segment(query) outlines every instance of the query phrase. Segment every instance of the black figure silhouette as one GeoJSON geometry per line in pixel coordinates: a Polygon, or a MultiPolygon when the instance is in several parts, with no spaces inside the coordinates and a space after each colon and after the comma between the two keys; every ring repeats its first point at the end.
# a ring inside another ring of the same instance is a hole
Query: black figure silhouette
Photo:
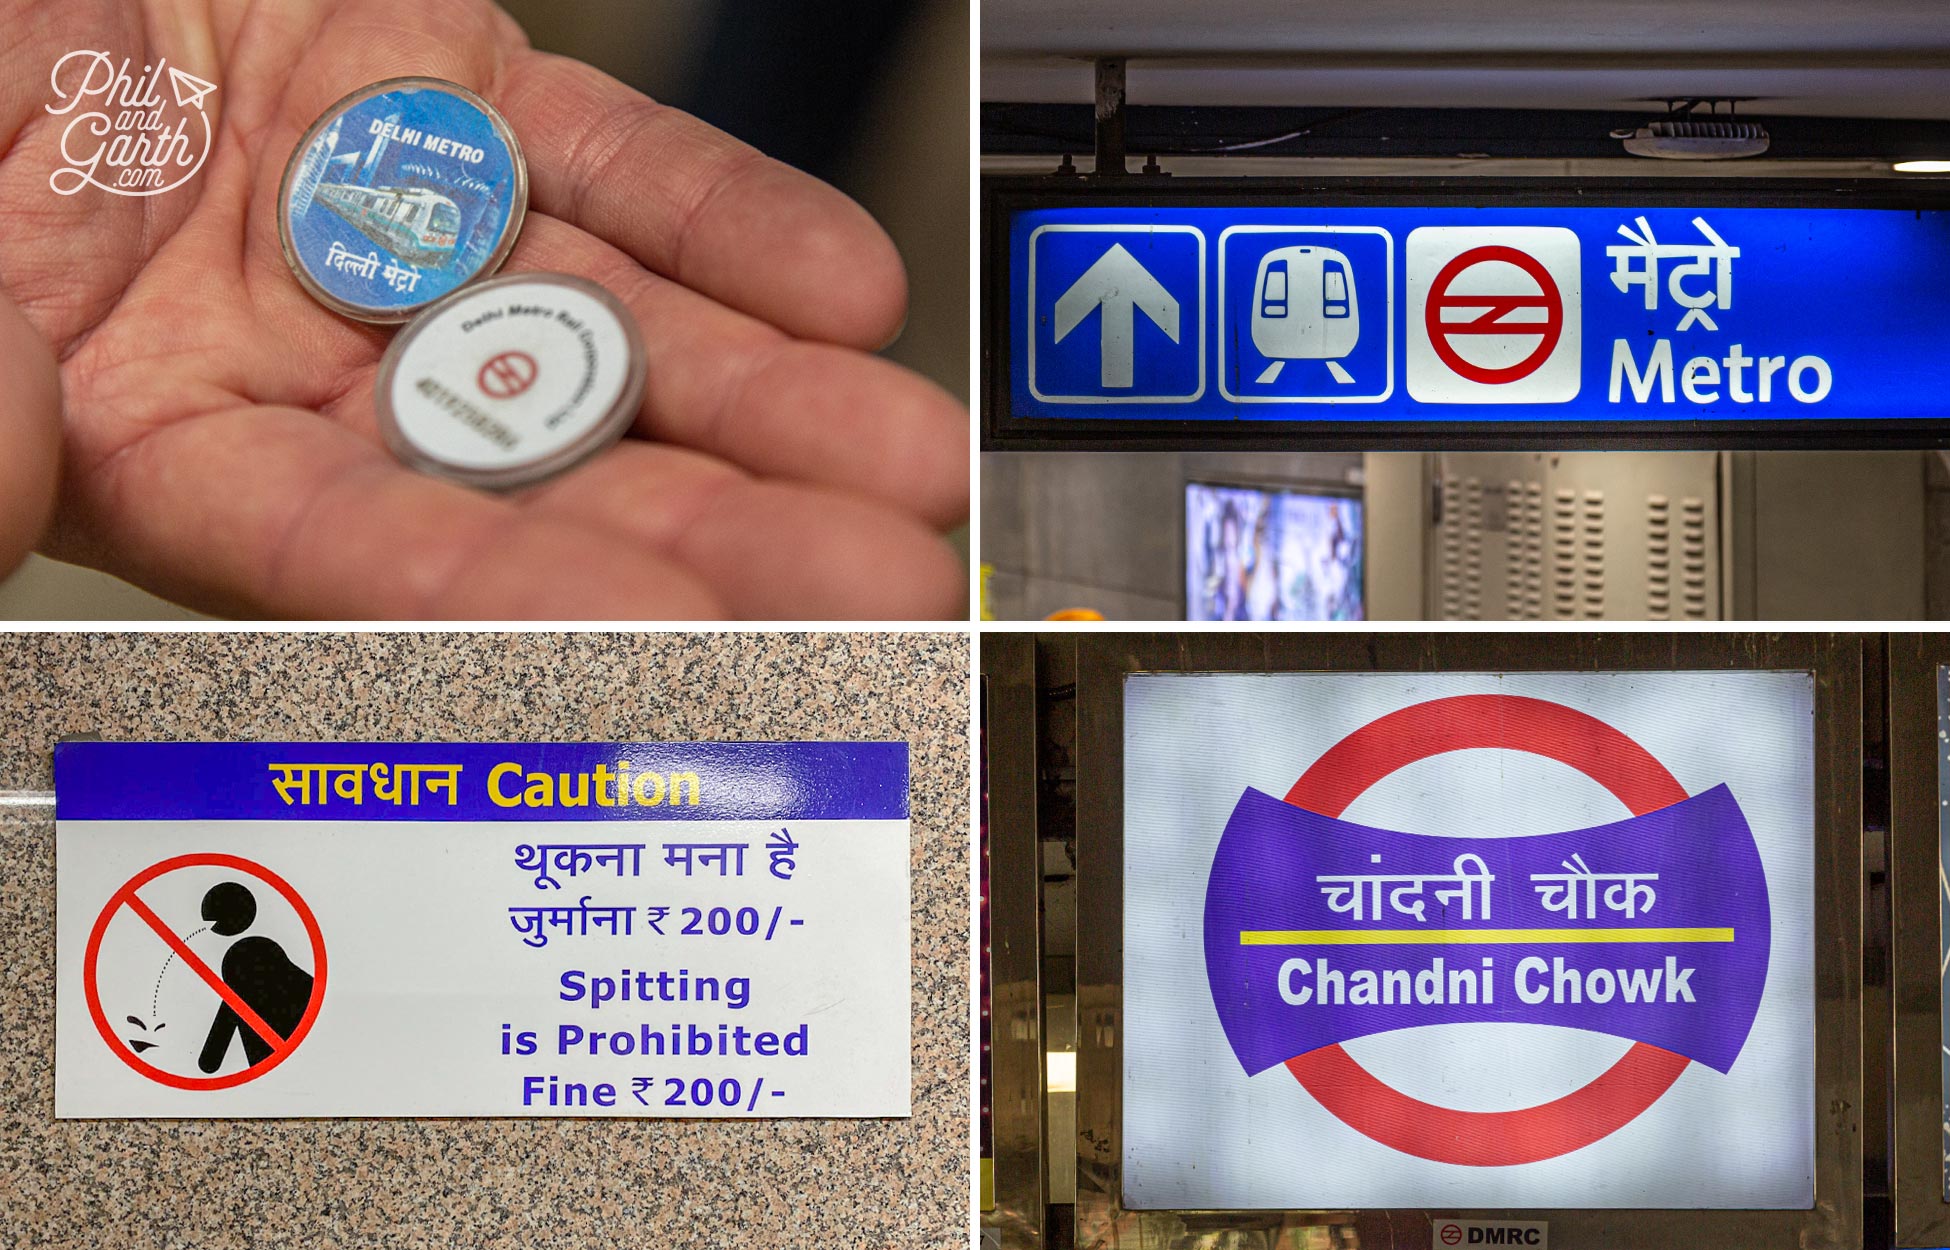
{"type": "MultiPolygon", "coordinates": [[[[314,977],[292,963],[276,940],[253,935],[232,943],[222,959],[221,979],[281,1037],[289,1038],[309,1006],[314,977]]],[[[260,1063],[271,1055],[273,1048],[226,1003],[219,1008],[197,1062],[204,1073],[214,1073],[221,1067],[234,1034],[240,1037],[249,1066],[260,1063]]],[[[202,899],[201,915],[218,935],[234,936],[249,928],[256,916],[256,901],[248,888],[238,882],[225,882],[211,888],[202,899]]]]}

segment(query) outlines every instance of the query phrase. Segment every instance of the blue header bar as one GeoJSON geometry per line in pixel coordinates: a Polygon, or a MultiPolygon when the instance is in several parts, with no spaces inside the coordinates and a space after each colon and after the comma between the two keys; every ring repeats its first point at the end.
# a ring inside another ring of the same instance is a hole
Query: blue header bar
{"type": "Polygon", "coordinates": [[[55,750],[57,820],[281,820],[396,821],[904,819],[908,817],[908,746],[901,742],[833,743],[506,744],[406,743],[61,743],[55,750]]]}

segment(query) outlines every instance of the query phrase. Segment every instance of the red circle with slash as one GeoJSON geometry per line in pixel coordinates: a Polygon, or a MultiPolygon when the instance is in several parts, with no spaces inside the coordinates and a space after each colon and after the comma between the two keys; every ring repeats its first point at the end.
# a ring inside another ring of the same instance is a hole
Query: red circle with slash
{"type": "MultiPolygon", "coordinates": [[[[1510,1166],[1554,1158],[1588,1146],[1636,1119],[1665,1094],[1692,1061],[1662,1048],[1638,1041],[1609,1069],[1578,1090],[1539,1106],[1494,1113],[1441,1107],[1406,1095],[1368,1072],[1338,1043],[1289,1059],[1285,1066],[1322,1106],[1356,1131],[1398,1151],[1434,1161],[1475,1166],[1510,1166]]],[[[1687,799],[1685,789],[1643,746],[1601,720],[1560,704],[1515,695],[1466,695],[1428,701],[1385,715],[1346,736],[1315,761],[1284,797],[1289,804],[1334,819],[1372,785],[1412,762],[1460,749],[1521,750],[1564,763],[1599,783],[1638,817],[1687,799]]]]}
{"type": "Polygon", "coordinates": [[[140,872],[112,896],[94,924],[84,952],[83,983],[88,1009],[97,1029],[110,1050],[141,1075],[165,1085],[184,1090],[215,1090],[233,1087],[262,1076],[283,1062],[311,1030],[321,1008],[327,979],[326,952],[320,928],[309,906],[285,880],[261,865],[231,854],[203,853],[172,857],[140,872]],[[169,872],[192,867],[217,867],[248,874],[274,889],[295,911],[310,939],[314,970],[311,996],[307,1008],[289,1037],[281,1036],[245,1002],[136,895],[137,890],[169,872]],[[110,921],[125,907],[147,926],[273,1050],[270,1056],[237,1072],[210,1077],[188,1077],[165,1071],[146,1061],[120,1042],[101,1004],[97,980],[97,964],[102,942],[110,921]]]}
{"type": "Polygon", "coordinates": [[[1523,380],[1542,366],[1559,344],[1564,326],[1563,296],[1546,267],[1531,255],[1510,246],[1490,245],[1473,248],[1456,255],[1439,272],[1429,288],[1424,316],[1429,341],[1438,358],[1456,375],[1483,384],[1505,384],[1523,380]],[[1528,355],[1508,366],[1490,367],[1474,364],[1458,353],[1451,339],[1463,335],[1539,336],[1540,340],[1528,355]],[[1451,284],[1467,270],[1492,261],[1514,266],[1536,282],[1538,291],[1487,295],[1450,294],[1451,284]],[[1546,318],[1540,322],[1514,322],[1506,319],[1513,311],[1525,308],[1542,308],[1546,318]],[[1461,322],[1443,321],[1440,313],[1449,308],[1483,310],[1470,320],[1461,322]]]}

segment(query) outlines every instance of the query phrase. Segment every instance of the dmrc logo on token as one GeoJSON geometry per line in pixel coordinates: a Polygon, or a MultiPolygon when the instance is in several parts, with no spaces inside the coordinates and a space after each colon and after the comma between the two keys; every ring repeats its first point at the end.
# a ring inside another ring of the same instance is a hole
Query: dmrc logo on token
{"type": "Polygon", "coordinates": [[[1423,227],[1410,232],[1405,247],[1407,286],[1407,384],[1410,395],[1420,402],[1546,404],[1569,402],[1579,393],[1581,374],[1581,273],[1578,237],[1562,227],[1423,227]]]}
{"type": "Polygon", "coordinates": [[[1662,1097],[1694,1061],[1725,1075],[1737,1061],[1756,1018],[1766,981],[1772,929],[1765,871],[1747,818],[1726,784],[1691,794],[1640,744],[1597,717],[1555,701],[1504,695],[1465,695],[1414,704],[1381,716],[1342,739],[1311,764],[1282,799],[1248,788],[1235,806],[1215,851],[1204,907],[1204,948],[1213,1006],[1235,1055],[1249,1076],[1283,1065],[1320,1105],[1349,1127],[1394,1150],[1437,1162],[1477,1166],[1529,1164],[1579,1150],[1627,1126],[1662,1097]],[[1340,815],[1367,790],[1409,764],[1452,751],[1529,752],[1575,769],[1608,791],[1632,816],[1611,824],[1556,833],[1463,837],[1440,827],[1401,832],[1356,825],[1340,815]],[[1609,1069],[1562,1098],[1506,1111],[1458,1110],[1413,1098],[1368,1072],[1341,1043],[1401,1029],[1419,1029],[1437,1047],[1443,1026],[1486,1023],[1545,1025],[1623,1038],[1633,1044],[1609,1069]]]}
{"type": "Polygon", "coordinates": [[[509,350],[497,354],[483,365],[477,375],[477,384],[483,393],[491,399],[511,399],[527,391],[534,383],[538,375],[537,361],[529,353],[517,350],[509,350]]]}

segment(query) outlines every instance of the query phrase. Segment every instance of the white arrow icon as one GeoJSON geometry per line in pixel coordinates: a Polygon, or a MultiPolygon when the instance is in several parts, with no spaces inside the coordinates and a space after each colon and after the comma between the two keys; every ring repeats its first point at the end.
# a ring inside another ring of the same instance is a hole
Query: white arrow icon
{"type": "Polygon", "coordinates": [[[1101,385],[1106,388],[1128,388],[1133,386],[1134,342],[1134,308],[1140,308],[1175,343],[1179,341],[1180,304],[1121,244],[1113,244],[1055,303],[1054,342],[1061,343],[1093,310],[1101,306],[1101,385]]]}

